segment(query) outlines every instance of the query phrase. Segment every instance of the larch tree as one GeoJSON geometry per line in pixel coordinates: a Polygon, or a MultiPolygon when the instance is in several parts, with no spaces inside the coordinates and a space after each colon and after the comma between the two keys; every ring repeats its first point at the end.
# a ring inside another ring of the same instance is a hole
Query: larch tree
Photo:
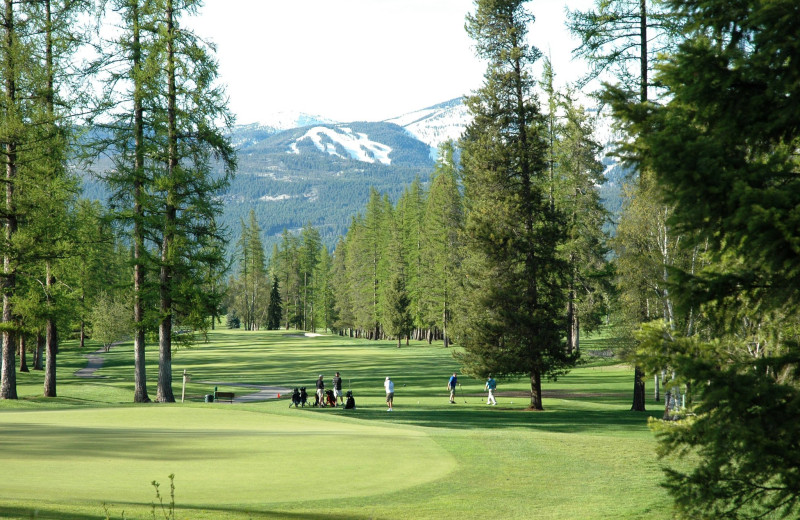
{"type": "Polygon", "coordinates": [[[403,256],[405,260],[406,272],[406,288],[408,293],[410,312],[414,327],[419,331],[426,327],[422,307],[422,296],[421,277],[423,253],[422,248],[422,222],[424,217],[425,205],[427,194],[418,176],[403,193],[397,203],[397,219],[402,232],[403,256]]]}
{"type": "MultiPolygon", "coordinates": [[[[573,51],[574,55],[584,58],[588,61],[590,68],[582,83],[598,78],[615,82],[615,87],[643,103],[654,102],[661,92],[652,80],[652,71],[659,55],[671,53],[680,38],[682,21],[662,0],[596,0],[595,9],[569,12],[568,25],[573,34],[580,38],[582,44],[573,51]]],[[[644,411],[645,395],[644,374],[640,367],[635,367],[632,411],[644,411]]],[[[602,90],[607,90],[610,84],[606,83],[602,90]]]]}
{"type": "Polygon", "coordinates": [[[389,223],[391,236],[387,246],[386,256],[389,264],[384,292],[383,319],[384,330],[389,337],[397,337],[397,347],[401,348],[403,336],[409,336],[413,321],[410,312],[410,301],[406,287],[406,272],[405,261],[402,255],[403,250],[402,243],[402,231],[399,224],[392,218],[389,223]]]}
{"type": "Polygon", "coordinates": [[[145,313],[154,292],[149,275],[155,268],[155,259],[147,244],[154,240],[157,227],[152,195],[156,152],[158,145],[154,137],[160,55],[157,40],[154,0],[114,0],[109,6],[119,14],[118,37],[103,44],[106,54],[103,59],[109,65],[102,76],[107,103],[112,109],[108,110],[108,121],[100,124],[108,130],[110,140],[100,144],[101,149],[107,148],[114,167],[103,176],[111,192],[109,204],[115,213],[115,217],[130,233],[132,249],[132,305],[134,329],[134,403],[150,402],[147,384],[145,359],[146,337],[152,319],[145,313]]]}
{"type": "Polygon", "coordinates": [[[315,328],[314,320],[315,316],[314,312],[315,302],[317,301],[316,288],[316,276],[318,273],[317,269],[319,262],[319,258],[322,246],[319,231],[308,222],[302,231],[302,239],[299,254],[299,261],[302,305],[302,330],[312,330],[315,328]]]}
{"type": "Polygon", "coordinates": [[[241,220],[241,231],[240,238],[236,246],[236,251],[238,267],[238,277],[231,282],[234,290],[232,305],[243,322],[244,330],[255,330],[266,321],[269,280],[267,276],[266,260],[260,229],[255,216],[255,212],[251,210],[247,224],[241,220]]]}
{"type": "Polygon", "coordinates": [[[159,256],[159,373],[156,399],[160,402],[175,402],[172,387],[172,369],[173,325],[176,318],[198,316],[194,313],[200,293],[200,269],[209,265],[224,266],[224,251],[214,245],[221,239],[214,220],[221,211],[220,202],[214,197],[227,186],[236,167],[235,152],[219,123],[230,126],[234,120],[228,110],[226,93],[217,83],[217,65],[212,56],[213,50],[180,23],[183,16],[194,14],[202,2],[191,0],[160,0],[155,7],[158,41],[162,58],[162,68],[159,72],[163,105],[156,107],[155,137],[162,142],[161,154],[155,158],[161,167],[154,172],[153,193],[159,205],[157,214],[160,221],[158,238],[159,256]],[[212,171],[211,158],[219,160],[224,168],[221,174],[212,171]]]}
{"type": "Polygon", "coordinates": [[[462,175],[465,192],[465,274],[458,339],[464,350],[460,358],[466,372],[477,375],[526,376],[530,379],[530,404],[532,409],[542,410],[542,379],[565,373],[578,359],[568,353],[562,340],[566,297],[564,287],[566,265],[558,251],[566,239],[564,214],[550,201],[550,177],[546,161],[546,134],[530,68],[540,56],[539,51],[526,43],[527,28],[533,19],[521,0],[477,0],[475,13],[467,16],[467,32],[474,41],[477,55],[488,62],[483,86],[467,98],[467,105],[474,118],[462,138],[462,175]]]}
{"type": "Polygon", "coordinates": [[[463,228],[463,216],[462,198],[458,185],[454,144],[448,141],[440,146],[438,159],[432,178],[424,214],[422,228],[419,283],[420,287],[419,296],[427,323],[441,329],[445,348],[449,345],[448,327],[451,320],[460,271],[462,250],[460,241],[463,228]]]}

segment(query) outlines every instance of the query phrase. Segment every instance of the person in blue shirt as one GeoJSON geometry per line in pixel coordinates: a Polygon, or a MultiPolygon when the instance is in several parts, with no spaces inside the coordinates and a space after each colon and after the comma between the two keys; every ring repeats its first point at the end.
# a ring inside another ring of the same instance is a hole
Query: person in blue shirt
{"type": "Polygon", "coordinates": [[[497,404],[494,396],[494,391],[496,388],[496,382],[490,374],[486,383],[485,387],[488,391],[488,395],[487,404],[495,405],[497,404]]]}
{"type": "Polygon", "coordinates": [[[453,373],[448,382],[447,387],[450,393],[450,403],[455,405],[455,391],[457,383],[457,377],[456,373],[453,373]]]}

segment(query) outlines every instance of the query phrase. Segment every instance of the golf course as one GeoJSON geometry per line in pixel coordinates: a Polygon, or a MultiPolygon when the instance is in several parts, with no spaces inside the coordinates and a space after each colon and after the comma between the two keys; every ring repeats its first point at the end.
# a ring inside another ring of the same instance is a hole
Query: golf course
{"type": "MultiPolygon", "coordinates": [[[[66,342],[59,353],[58,398],[42,398],[42,372],[18,373],[19,400],[0,401],[0,444],[3,454],[0,478],[0,518],[94,519],[149,518],[206,519],[534,518],[547,519],[671,518],[670,500],[660,485],[663,475],[647,420],[662,413],[649,391],[646,413],[629,412],[633,370],[613,359],[593,357],[559,380],[544,382],[544,412],[529,412],[528,380],[498,381],[497,406],[487,406],[484,382],[460,375],[455,405],[448,402],[447,379],[459,366],[442,344],[381,342],[289,331],[211,330],[207,341],[176,352],[173,359],[174,393],[181,396],[183,370],[190,374],[183,403],[133,405],[133,349],[127,342],[99,355],[103,364],[88,377],[76,375],[99,344],[80,351],[74,343],[66,342]],[[204,402],[216,385],[241,397],[258,392],[252,385],[280,388],[308,387],[313,402],[314,382],[321,373],[328,388],[336,370],[355,397],[357,409],[290,407],[290,396],[250,402],[204,402]],[[383,380],[389,375],[395,383],[394,411],[387,413],[383,380]]],[[[154,395],[158,349],[148,350],[148,390],[154,395]]]]}

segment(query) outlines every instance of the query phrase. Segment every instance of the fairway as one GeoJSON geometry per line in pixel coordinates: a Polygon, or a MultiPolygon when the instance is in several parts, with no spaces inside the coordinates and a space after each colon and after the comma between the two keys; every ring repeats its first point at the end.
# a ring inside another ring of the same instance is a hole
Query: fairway
{"type": "MultiPolygon", "coordinates": [[[[0,518],[69,520],[150,519],[156,498],[151,481],[158,481],[166,503],[170,503],[169,474],[174,474],[176,518],[185,520],[466,518],[551,519],[668,519],[671,515],[653,437],[646,424],[649,416],[660,414],[660,403],[648,402],[649,414],[630,413],[629,391],[633,372],[626,366],[601,359],[545,384],[545,412],[528,412],[527,381],[499,381],[496,406],[486,406],[483,382],[462,375],[456,405],[448,404],[447,377],[459,368],[450,349],[417,341],[398,349],[395,343],[277,331],[213,330],[208,341],[177,353],[173,365],[175,395],[179,395],[182,369],[192,373],[185,403],[132,405],[133,356],[130,343],[103,354],[103,366],[92,379],[74,377],[94,347],[81,351],[72,343],[65,344],[59,359],[59,398],[41,398],[42,372],[19,374],[20,401],[0,401],[0,449],[2,456],[0,518]],[[241,396],[256,390],[245,385],[308,386],[322,373],[328,384],[335,370],[341,371],[346,385],[354,390],[358,409],[289,408],[287,397],[252,403],[205,403],[203,397],[221,382],[241,396]],[[395,412],[387,413],[382,382],[388,374],[396,383],[395,412]]],[[[157,375],[157,350],[148,350],[148,376],[157,375]]]]}

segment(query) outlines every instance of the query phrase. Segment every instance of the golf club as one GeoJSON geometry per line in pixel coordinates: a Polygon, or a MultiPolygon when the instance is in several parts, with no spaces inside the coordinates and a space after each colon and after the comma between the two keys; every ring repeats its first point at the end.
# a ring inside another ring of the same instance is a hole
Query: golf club
{"type": "Polygon", "coordinates": [[[462,393],[462,397],[464,398],[464,403],[467,404],[467,401],[465,396],[463,392],[463,387],[462,389],[461,384],[460,382],[458,383],[459,389],[462,393]]]}

